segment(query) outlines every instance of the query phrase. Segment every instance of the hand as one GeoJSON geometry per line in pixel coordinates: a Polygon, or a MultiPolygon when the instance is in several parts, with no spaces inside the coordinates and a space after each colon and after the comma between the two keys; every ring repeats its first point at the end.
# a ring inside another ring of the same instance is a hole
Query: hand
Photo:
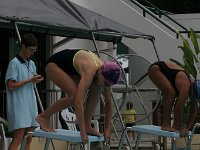
{"type": "Polygon", "coordinates": [[[110,137],[105,135],[104,136],[104,142],[105,140],[103,147],[104,150],[109,150],[110,148],[109,141],[110,137]]]}
{"type": "Polygon", "coordinates": [[[107,143],[109,143],[110,139],[110,137],[105,135],[104,136],[104,141],[107,143]]]}
{"type": "Polygon", "coordinates": [[[33,83],[38,83],[40,82],[45,78],[40,75],[36,75],[32,77],[31,80],[33,83]]]}
{"type": "Polygon", "coordinates": [[[187,128],[183,128],[180,132],[180,136],[183,137],[187,137],[189,134],[189,130],[187,128]]]}
{"type": "Polygon", "coordinates": [[[85,130],[84,131],[80,131],[81,137],[83,142],[83,146],[85,146],[86,143],[87,145],[88,141],[88,137],[85,130]]]}
{"type": "Polygon", "coordinates": [[[107,143],[109,143],[110,139],[110,130],[106,129],[108,130],[105,129],[104,134],[104,141],[107,143]]]}

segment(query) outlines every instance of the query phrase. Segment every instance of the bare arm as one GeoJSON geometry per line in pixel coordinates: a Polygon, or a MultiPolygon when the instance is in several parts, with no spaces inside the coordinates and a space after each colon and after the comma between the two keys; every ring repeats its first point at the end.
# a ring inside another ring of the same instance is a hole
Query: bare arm
{"type": "Polygon", "coordinates": [[[35,75],[37,76],[33,76],[32,78],[18,82],[17,82],[13,80],[8,80],[7,85],[8,90],[13,91],[11,90],[16,90],[16,89],[21,87],[28,83],[33,82],[34,83],[38,83],[42,81],[43,79],[44,78],[40,76],[42,75],[35,75]]]}
{"type": "Polygon", "coordinates": [[[109,142],[110,132],[111,128],[112,112],[112,94],[111,89],[110,87],[106,87],[104,88],[105,104],[105,116],[106,114],[105,123],[104,135],[105,137],[105,142],[109,142]]]}
{"type": "Polygon", "coordinates": [[[188,122],[187,127],[182,129],[180,132],[181,136],[186,137],[188,136],[190,130],[192,130],[194,123],[194,121],[196,117],[198,105],[197,104],[197,100],[193,99],[191,101],[189,118],[188,122]]]}
{"type": "Polygon", "coordinates": [[[89,90],[86,104],[85,115],[85,119],[87,120],[85,120],[87,124],[87,126],[91,126],[91,121],[97,105],[100,99],[101,93],[101,87],[97,86],[91,86],[89,90]]]}
{"type": "Polygon", "coordinates": [[[188,130],[192,130],[194,123],[194,121],[196,117],[198,107],[197,102],[197,100],[193,99],[191,100],[190,111],[189,118],[187,128],[188,130]]]}
{"type": "Polygon", "coordinates": [[[84,105],[84,99],[87,93],[88,89],[90,86],[93,80],[93,75],[94,77],[93,73],[92,73],[87,70],[87,71],[82,72],[81,77],[81,79],[78,86],[77,93],[74,100],[74,106],[76,115],[80,130],[80,133],[84,144],[88,142],[88,137],[86,132],[85,123],[84,108],[83,103],[84,105]]]}

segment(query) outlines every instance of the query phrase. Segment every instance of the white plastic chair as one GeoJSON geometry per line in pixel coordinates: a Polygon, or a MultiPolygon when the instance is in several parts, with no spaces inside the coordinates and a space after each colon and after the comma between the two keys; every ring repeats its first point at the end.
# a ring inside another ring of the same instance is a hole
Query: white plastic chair
{"type": "MultiPolygon", "coordinates": [[[[76,131],[77,131],[76,123],[77,125],[76,119],[76,115],[68,110],[71,108],[67,108],[61,111],[61,115],[67,126],[69,130],[76,131]]],[[[97,120],[93,120],[91,121],[94,126],[94,127],[99,133],[99,124],[97,120]]],[[[85,145],[85,149],[87,150],[90,150],[90,143],[89,143],[85,145]]]]}
{"type": "Polygon", "coordinates": [[[68,129],[73,131],[77,131],[76,124],[76,115],[73,113],[68,110],[70,109],[65,109],[61,111],[61,115],[67,125],[68,129]]]}
{"type": "Polygon", "coordinates": [[[13,138],[6,137],[5,131],[7,130],[4,128],[8,127],[8,125],[7,121],[0,117],[0,141],[2,142],[2,146],[1,150],[8,150],[9,145],[12,139],[13,138]]]}

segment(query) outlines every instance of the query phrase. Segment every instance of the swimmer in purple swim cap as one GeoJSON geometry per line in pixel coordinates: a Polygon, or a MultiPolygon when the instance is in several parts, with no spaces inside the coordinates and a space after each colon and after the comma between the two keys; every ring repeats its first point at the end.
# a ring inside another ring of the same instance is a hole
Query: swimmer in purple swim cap
{"type": "Polygon", "coordinates": [[[121,72],[121,67],[119,64],[109,61],[104,61],[99,58],[96,54],[90,51],[86,50],[75,49],[73,50],[64,50],[57,53],[50,57],[47,62],[45,70],[48,78],[59,87],[66,92],[67,96],[62,98],[58,101],[36,117],[36,121],[40,124],[41,129],[48,132],[54,131],[54,129],[50,126],[49,121],[50,116],[57,112],[58,112],[69,107],[74,107],[77,120],[79,125],[81,138],[84,144],[88,142],[88,134],[99,136],[104,136],[106,143],[109,143],[110,131],[111,127],[112,111],[112,97],[111,86],[115,84],[120,80],[121,72]],[[103,135],[91,127],[91,121],[102,92],[103,92],[105,99],[105,126],[103,135]],[[84,107],[85,100],[87,105],[84,107]]]}

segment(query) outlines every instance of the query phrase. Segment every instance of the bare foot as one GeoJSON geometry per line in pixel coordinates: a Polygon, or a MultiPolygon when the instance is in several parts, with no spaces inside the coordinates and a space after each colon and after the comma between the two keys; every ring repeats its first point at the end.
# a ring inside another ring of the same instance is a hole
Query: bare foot
{"type": "Polygon", "coordinates": [[[86,129],[87,133],[87,134],[92,135],[99,136],[103,136],[103,134],[99,133],[99,132],[92,128],[88,128],[86,129]]]}
{"type": "Polygon", "coordinates": [[[171,127],[167,127],[161,126],[161,130],[163,130],[171,132],[178,132],[178,130],[176,130],[176,129],[171,127]]]}
{"type": "Polygon", "coordinates": [[[45,131],[48,132],[52,132],[56,131],[52,128],[51,128],[49,124],[51,124],[49,122],[49,118],[44,118],[39,115],[34,119],[40,124],[40,128],[45,131]]]}

